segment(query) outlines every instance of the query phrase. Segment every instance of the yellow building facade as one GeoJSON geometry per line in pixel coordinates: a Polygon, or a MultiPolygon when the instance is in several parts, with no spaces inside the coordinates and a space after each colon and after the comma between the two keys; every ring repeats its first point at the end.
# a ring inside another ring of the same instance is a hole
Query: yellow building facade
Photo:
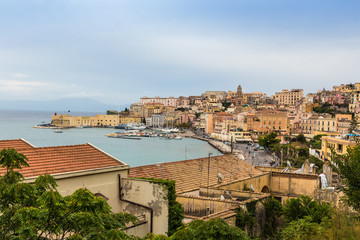
{"type": "Polygon", "coordinates": [[[346,154],[348,148],[356,145],[356,142],[352,140],[343,139],[334,137],[327,136],[323,136],[322,139],[321,158],[324,160],[331,160],[332,150],[334,150],[336,154],[341,155],[346,154]]]}
{"type": "Polygon", "coordinates": [[[297,89],[285,90],[285,89],[280,92],[275,93],[274,99],[277,103],[279,105],[286,106],[284,105],[291,106],[295,106],[297,102],[303,98],[303,89],[297,89]]]}
{"type": "Polygon", "coordinates": [[[51,124],[61,128],[78,127],[103,127],[107,126],[112,127],[116,126],[121,123],[121,124],[136,123],[141,123],[142,118],[138,116],[128,115],[107,115],[85,116],[80,116],[60,115],[56,115],[52,117],[51,124]]]}

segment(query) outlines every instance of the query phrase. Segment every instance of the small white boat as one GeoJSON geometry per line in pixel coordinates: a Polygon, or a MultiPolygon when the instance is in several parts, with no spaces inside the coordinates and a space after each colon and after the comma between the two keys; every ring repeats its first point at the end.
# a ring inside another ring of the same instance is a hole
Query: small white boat
{"type": "Polygon", "coordinates": [[[182,140],[182,137],[181,136],[177,136],[173,139],[176,140],[182,140]]]}
{"type": "Polygon", "coordinates": [[[144,124],[140,123],[130,123],[126,125],[125,128],[127,130],[145,130],[146,128],[146,126],[144,124]]]}
{"type": "Polygon", "coordinates": [[[56,129],[55,131],[54,129],[54,133],[62,133],[64,132],[60,129],[56,129]]]}

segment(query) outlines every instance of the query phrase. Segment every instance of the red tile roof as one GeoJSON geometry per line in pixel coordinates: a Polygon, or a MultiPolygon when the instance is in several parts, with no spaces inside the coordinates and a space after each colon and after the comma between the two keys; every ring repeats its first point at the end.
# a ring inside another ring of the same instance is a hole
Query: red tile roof
{"type": "MultiPolygon", "coordinates": [[[[196,159],[188,160],[150,165],[130,168],[129,177],[139,177],[156,178],[160,179],[162,174],[162,179],[171,179],[176,181],[176,193],[183,193],[198,189],[202,186],[207,186],[208,174],[208,158],[200,158],[196,159]]],[[[246,163],[231,155],[221,155],[223,156],[211,157],[210,163],[209,186],[215,185],[219,182],[217,176],[219,172],[223,175],[223,179],[222,183],[228,183],[230,179],[230,170],[232,173],[232,181],[249,177],[252,169],[254,175],[258,175],[264,173],[260,170],[251,167],[251,165],[246,163]]]]}
{"type": "Polygon", "coordinates": [[[12,140],[0,140],[0,151],[5,148],[13,148],[17,150],[20,149],[32,149],[35,147],[31,145],[31,144],[26,141],[22,139],[16,139],[12,140]]]}
{"type": "MultiPolygon", "coordinates": [[[[17,149],[17,151],[25,155],[28,159],[29,167],[25,167],[19,171],[26,178],[36,177],[40,175],[47,174],[56,175],[54,174],[69,173],[113,167],[122,166],[127,165],[90,144],[83,144],[81,145],[58,146],[54,147],[46,147],[22,149],[17,149]]],[[[5,169],[0,169],[1,176],[5,173],[5,169]]]]}

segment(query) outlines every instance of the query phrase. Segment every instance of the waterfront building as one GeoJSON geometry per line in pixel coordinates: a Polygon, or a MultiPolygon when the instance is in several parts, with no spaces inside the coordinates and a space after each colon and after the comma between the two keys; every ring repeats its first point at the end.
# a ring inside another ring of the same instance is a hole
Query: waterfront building
{"type": "Polygon", "coordinates": [[[275,93],[274,98],[277,104],[283,106],[295,106],[303,97],[303,89],[291,89],[290,91],[285,89],[284,89],[280,92],[275,93]]]}
{"type": "Polygon", "coordinates": [[[150,117],[154,114],[158,114],[165,113],[166,111],[163,103],[150,102],[143,104],[144,108],[144,117],[146,118],[150,117]]]}
{"type": "Polygon", "coordinates": [[[164,126],[166,117],[165,116],[164,114],[153,114],[151,117],[151,125],[152,127],[161,128],[164,126]]]}
{"type": "Polygon", "coordinates": [[[141,123],[142,117],[138,116],[124,114],[112,115],[103,115],[99,114],[95,116],[72,116],[65,114],[63,115],[56,115],[52,116],[51,124],[61,128],[78,127],[84,126],[95,127],[112,127],[116,126],[120,124],[135,123],[141,123]]]}
{"type": "Polygon", "coordinates": [[[205,117],[202,119],[206,120],[204,122],[204,130],[205,134],[211,134],[213,131],[215,126],[214,125],[213,114],[203,114],[201,115],[205,117]]]}
{"type": "Polygon", "coordinates": [[[134,115],[141,116],[139,117],[144,117],[144,105],[140,103],[135,103],[131,104],[130,108],[130,112],[134,115]]]}
{"type": "Polygon", "coordinates": [[[181,113],[179,116],[179,122],[180,124],[183,123],[191,124],[195,119],[196,118],[195,114],[187,113],[181,113]]]}
{"type": "MultiPolygon", "coordinates": [[[[119,124],[123,124],[136,123],[141,123],[143,118],[139,116],[135,115],[120,115],[118,116],[119,118],[119,124]]],[[[113,126],[112,124],[111,126],[113,126]]]]}

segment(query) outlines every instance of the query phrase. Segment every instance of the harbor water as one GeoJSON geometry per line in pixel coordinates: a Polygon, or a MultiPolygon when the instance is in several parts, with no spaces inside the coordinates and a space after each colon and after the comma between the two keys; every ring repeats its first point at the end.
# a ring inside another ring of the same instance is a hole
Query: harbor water
{"type": "MultiPolygon", "coordinates": [[[[166,140],[155,137],[151,138],[146,137],[139,140],[134,140],[115,138],[109,138],[104,135],[117,131],[117,129],[109,128],[78,128],[64,129],[62,133],[54,133],[54,129],[41,129],[32,127],[42,122],[50,122],[53,112],[19,111],[0,111],[0,139],[2,140],[22,138],[37,147],[68,145],[90,143],[111,155],[124,162],[132,167],[160,163],[176,161],[196,158],[207,157],[209,152],[214,156],[222,154],[206,142],[190,138],[184,138],[181,140],[166,140]]],[[[82,116],[89,115],[94,115],[94,113],[81,113],[82,116]]],[[[80,113],[70,113],[73,115],[80,115],[80,113]]]]}

